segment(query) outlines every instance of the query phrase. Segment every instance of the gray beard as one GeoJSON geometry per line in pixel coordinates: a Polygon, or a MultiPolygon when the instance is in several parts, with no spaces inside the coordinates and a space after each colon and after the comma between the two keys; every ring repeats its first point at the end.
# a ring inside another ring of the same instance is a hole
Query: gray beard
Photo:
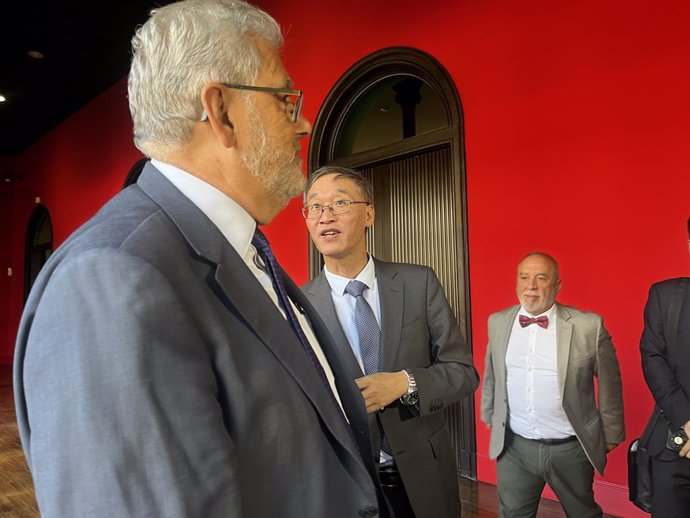
{"type": "Polygon", "coordinates": [[[288,203],[290,199],[302,193],[306,182],[301,170],[301,160],[295,160],[293,153],[279,151],[279,147],[272,142],[260,117],[253,103],[247,98],[247,109],[249,124],[249,141],[253,144],[242,154],[242,159],[250,174],[262,182],[269,192],[273,194],[283,207],[288,203]]]}

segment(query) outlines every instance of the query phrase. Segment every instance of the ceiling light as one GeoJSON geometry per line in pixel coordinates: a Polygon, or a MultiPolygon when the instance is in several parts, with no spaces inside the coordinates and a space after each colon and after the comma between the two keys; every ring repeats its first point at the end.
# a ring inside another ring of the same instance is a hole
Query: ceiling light
{"type": "Polygon", "coordinates": [[[42,52],[35,50],[31,50],[26,53],[32,58],[37,59],[42,59],[44,58],[44,54],[42,52]]]}
{"type": "Polygon", "coordinates": [[[7,172],[4,177],[4,182],[9,183],[17,181],[22,179],[22,177],[18,174],[7,172]]]}
{"type": "Polygon", "coordinates": [[[6,100],[6,98],[2,95],[0,93],[0,102],[5,102],[6,100]]]}

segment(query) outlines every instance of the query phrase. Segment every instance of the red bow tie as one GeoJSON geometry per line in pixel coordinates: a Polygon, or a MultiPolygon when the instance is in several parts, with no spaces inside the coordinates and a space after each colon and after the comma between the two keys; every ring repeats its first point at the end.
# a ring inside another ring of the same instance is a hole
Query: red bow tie
{"type": "Polygon", "coordinates": [[[524,315],[519,315],[519,323],[523,328],[535,323],[539,326],[545,329],[548,328],[549,323],[547,316],[542,316],[534,318],[531,318],[524,315]]]}

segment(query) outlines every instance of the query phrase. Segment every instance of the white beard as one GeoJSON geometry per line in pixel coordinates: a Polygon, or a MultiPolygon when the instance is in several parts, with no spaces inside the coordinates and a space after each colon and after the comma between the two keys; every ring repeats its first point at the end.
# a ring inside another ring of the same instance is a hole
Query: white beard
{"type": "Polygon", "coordinates": [[[247,148],[241,157],[250,174],[261,181],[270,193],[280,201],[282,207],[286,206],[290,199],[302,193],[306,182],[301,169],[301,159],[295,156],[295,148],[287,149],[276,144],[274,139],[270,138],[264,124],[251,100],[247,99],[247,115],[249,123],[248,144],[247,148]]]}

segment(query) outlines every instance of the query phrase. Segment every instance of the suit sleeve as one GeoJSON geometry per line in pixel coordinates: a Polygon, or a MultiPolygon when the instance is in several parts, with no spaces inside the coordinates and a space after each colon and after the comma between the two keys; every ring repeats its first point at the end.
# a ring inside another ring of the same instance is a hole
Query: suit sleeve
{"type": "Polygon", "coordinates": [[[449,305],[439,282],[432,269],[426,268],[426,300],[431,366],[421,369],[412,369],[418,385],[420,415],[426,415],[443,409],[445,405],[458,401],[472,394],[479,385],[479,376],[473,365],[471,351],[461,333],[456,319],[449,305]]]}
{"type": "Polygon", "coordinates": [[[149,264],[119,250],[88,251],[58,266],[38,302],[28,336],[23,364],[23,394],[28,412],[29,462],[35,482],[37,497],[43,516],[186,516],[191,518],[241,516],[242,510],[234,466],[235,446],[227,431],[217,396],[218,390],[210,356],[203,339],[176,292],[173,283],[149,264]]]}
{"type": "Polygon", "coordinates": [[[604,442],[612,444],[619,444],[625,440],[624,410],[620,369],[615,350],[610,335],[604,326],[600,318],[597,333],[597,342],[595,372],[598,379],[598,396],[599,410],[604,436],[604,442]]]}
{"type": "Polygon", "coordinates": [[[649,292],[648,299],[644,311],[644,327],[640,343],[642,367],[645,380],[658,406],[670,420],[675,429],[682,427],[690,418],[690,401],[679,383],[673,370],[668,361],[664,323],[664,313],[658,286],[652,286],[649,292]]]}
{"type": "Polygon", "coordinates": [[[491,342],[491,320],[489,320],[489,342],[487,345],[484,374],[482,385],[481,400],[481,420],[490,427],[492,420],[494,405],[494,397],[495,383],[493,362],[491,342]]]}

